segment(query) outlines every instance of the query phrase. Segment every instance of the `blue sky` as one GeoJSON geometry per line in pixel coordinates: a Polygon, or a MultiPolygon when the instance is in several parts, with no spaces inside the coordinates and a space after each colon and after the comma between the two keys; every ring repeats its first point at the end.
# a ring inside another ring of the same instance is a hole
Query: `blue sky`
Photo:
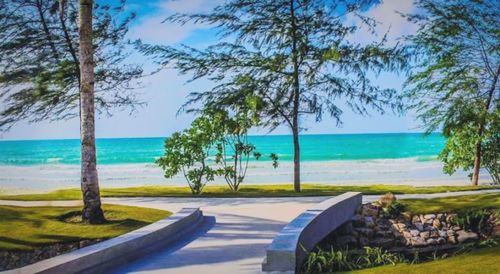
{"type": "MultiPolygon", "coordinates": [[[[212,84],[206,81],[201,81],[185,84],[186,76],[179,76],[174,70],[166,70],[147,78],[143,80],[145,87],[139,90],[139,97],[148,104],[130,117],[128,112],[114,112],[113,117],[101,116],[96,122],[96,138],[131,137],[154,137],[167,136],[176,131],[181,130],[188,126],[193,117],[189,115],[182,114],[177,117],[176,112],[185,100],[185,96],[192,91],[212,84]]],[[[128,0],[127,9],[136,11],[139,16],[131,27],[129,35],[133,39],[139,38],[146,42],[172,45],[182,43],[198,47],[203,47],[217,41],[214,32],[209,27],[190,24],[183,26],[161,23],[165,17],[174,12],[182,12],[205,11],[217,4],[221,0],[156,0],[152,1],[128,0]]],[[[326,117],[322,122],[316,123],[312,117],[303,119],[302,125],[309,129],[303,134],[336,133],[371,133],[394,132],[419,132],[418,124],[413,113],[409,113],[403,117],[398,117],[389,113],[383,116],[373,113],[369,118],[353,114],[348,109],[344,109],[343,125],[338,128],[332,119],[326,117]]],[[[8,132],[0,135],[0,139],[46,139],[79,138],[79,122],[76,118],[72,120],[53,122],[43,122],[35,124],[19,123],[8,132]]],[[[394,11],[399,11],[405,13],[415,11],[411,0],[387,0],[366,12],[380,22],[379,32],[383,33],[390,28],[389,37],[391,43],[395,43],[396,38],[414,31],[415,27],[409,24],[394,11]]],[[[388,87],[400,90],[404,81],[404,75],[399,75],[384,73],[372,81],[383,87],[388,87]]],[[[361,30],[353,39],[365,41],[369,41],[376,38],[361,30]]],[[[145,64],[146,68],[152,68],[148,60],[140,56],[135,56],[133,61],[145,64]]],[[[270,134],[290,134],[289,129],[285,127],[280,127],[270,134]]],[[[268,134],[268,129],[255,129],[252,134],[268,134]]]]}

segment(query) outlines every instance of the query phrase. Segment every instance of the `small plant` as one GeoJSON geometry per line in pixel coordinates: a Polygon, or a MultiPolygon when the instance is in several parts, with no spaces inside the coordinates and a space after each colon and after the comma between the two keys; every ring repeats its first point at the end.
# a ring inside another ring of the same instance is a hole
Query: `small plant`
{"type": "Polygon", "coordinates": [[[395,217],[399,215],[405,210],[405,206],[403,203],[396,201],[395,201],[384,207],[382,207],[383,214],[386,216],[393,217],[395,217]]]}
{"type": "Polygon", "coordinates": [[[485,209],[470,209],[472,210],[467,210],[459,213],[453,218],[452,222],[457,225],[466,230],[470,230],[474,232],[479,233],[483,232],[486,227],[488,220],[490,216],[490,212],[485,209]]]}
{"type": "Polygon", "coordinates": [[[302,268],[302,273],[330,273],[338,271],[347,271],[391,264],[392,265],[399,263],[406,262],[405,258],[401,255],[395,253],[391,253],[378,247],[372,248],[366,246],[361,254],[355,253],[348,250],[334,250],[333,247],[328,251],[318,249],[318,251],[309,253],[307,259],[302,268]]]}

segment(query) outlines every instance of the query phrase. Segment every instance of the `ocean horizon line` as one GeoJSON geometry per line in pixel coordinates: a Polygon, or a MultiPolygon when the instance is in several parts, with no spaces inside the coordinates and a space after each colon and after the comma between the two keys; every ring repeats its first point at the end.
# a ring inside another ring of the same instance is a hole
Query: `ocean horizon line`
{"type": "MultiPolygon", "coordinates": [[[[304,133],[299,136],[322,136],[359,135],[403,135],[401,134],[410,135],[439,135],[443,135],[438,131],[429,133],[425,132],[378,132],[356,133],[304,133]]],[[[39,139],[35,138],[31,139],[1,139],[0,137],[0,142],[31,141],[66,141],[81,140],[78,138],[43,138],[39,139]]],[[[149,139],[168,138],[168,136],[140,136],[136,137],[99,137],[95,140],[106,140],[129,139],[149,139]]],[[[292,134],[249,134],[248,137],[271,137],[275,136],[279,137],[292,136],[292,134]]]]}

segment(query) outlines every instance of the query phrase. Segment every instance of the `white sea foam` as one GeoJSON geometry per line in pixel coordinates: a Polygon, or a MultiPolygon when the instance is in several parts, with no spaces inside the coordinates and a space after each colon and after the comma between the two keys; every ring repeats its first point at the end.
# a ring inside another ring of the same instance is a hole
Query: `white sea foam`
{"type": "MultiPolygon", "coordinates": [[[[398,184],[419,186],[430,185],[469,185],[469,180],[465,172],[458,172],[451,176],[442,173],[442,163],[438,161],[420,161],[416,158],[407,158],[405,159],[391,159],[336,161],[325,161],[303,162],[301,166],[302,178],[303,183],[313,183],[343,185],[390,184],[398,184]]],[[[10,191],[14,189],[26,191],[37,191],[73,187],[79,187],[80,166],[76,165],[52,164],[48,165],[18,166],[0,165],[0,189],[10,191]]],[[[145,185],[185,185],[184,179],[181,175],[168,179],[163,178],[163,171],[157,166],[153,164],[126,164],[122,165],[102,165],[98,168],[101,187],[121,187],[145,185]]],[[[244,184],[271,184],[291,183],[293,176],[293,162],[280,162],[277,169],[272,168],[271,162],[252,162],[249,166],[244,184]]],[[[224,178],[218,178],[210,184],[225,184],[224,178]]],[[[487,174],[483,173],[481,179],[484,183],[491,181],[487,174]]]]}

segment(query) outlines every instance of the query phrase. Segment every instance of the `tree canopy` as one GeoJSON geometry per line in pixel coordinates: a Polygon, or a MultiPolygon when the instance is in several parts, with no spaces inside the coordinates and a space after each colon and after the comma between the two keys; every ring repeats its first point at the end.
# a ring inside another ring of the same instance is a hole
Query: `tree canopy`
{"type": "MultiPolygon", "coordinates": [[[[57,0],[0,0],[0,97],[2,101],[0,112],[0,130],[7,130],[18,121],[25,120],[31,122],[46,120],[68,119],[78,116],[80,75],[79,44],[78,1],[65,1],[61,6],[57,0]]],[[[135,14],[124,11],[125,1],[121,1],[117,6],[95,3],[93,13],[93,36],[95,71],[95,99],[97,110],[109,114],[112,107],[120,107],[133,108],[140,104],[132,90],[142,73],[141,67],[126,61],[130,54],[130,49],[127,45],[126,33],[130,22],[135,18],[135,14]]]]}
{"type": "Polygon", "coordinates": [[[500,162],[497,152],[500,146],[499,127],[500,111],[498,102],[500,98],[500,90],[498,86],[500,71],[500,26],[499,2],[495,0],[420,0],[415,3],[424,11],[418,14],[407,15],[407,19],[419,26],[417,33],[406,38],[411,44],[410,50],[416,58],[414,71],[407,81],[407,94],[412,100],[412,107],[416,109],[421,120],[429,132],[440,129],[447,138],[447,144],[441,156],[445,164],[445,172],[452,173],[458,168],[472,171],[473,185],[478,183],[479,167],[486,167],[497,182],[500,162]]]}
{"type": "Polygon", "coordinates": [[[190,22],[212,25],[222,37],[221,41],[201,50],[185,45],[179,47],[139,44],[142,52],[154,56],[162,66],[173,65],[180,73],[192,75],[191,82],[202,78],[214,81],[218,84],[210,89],[193,91],[185,107],[188,110],[199,102],[229,109],[248,96],[260,97],[261,110],[260,114],[263,125],[273,129],[280,125],[287,125],[292,130],[294,145],[294,183],[296,191],[300,191],[300,163],[299,134],[305,127],[300,123],[303,116],[311,115],[319,122],[325,114],[335,118],[341,124],[342,105],[346,105],[354,112],[365,115],[371,108],[383,113],[389,108],[400,110],[401,106],[396,90],[376,86],[369,76],[384,71],[398,71],[406,66],[407,60],[399,46],[387,47],[385,36],[374,42],[366,43],[357,42],[353,36],[361,27],[373,33],[376,22],[364,15],[363,11],[379,2],[364,0],[359,1],[287,0],[229,0],[207,13],[173,15],[165,21],[183,24],[190,22]],[[353,25],[348,18],[355,18],[358,23],[353,25]]]}

